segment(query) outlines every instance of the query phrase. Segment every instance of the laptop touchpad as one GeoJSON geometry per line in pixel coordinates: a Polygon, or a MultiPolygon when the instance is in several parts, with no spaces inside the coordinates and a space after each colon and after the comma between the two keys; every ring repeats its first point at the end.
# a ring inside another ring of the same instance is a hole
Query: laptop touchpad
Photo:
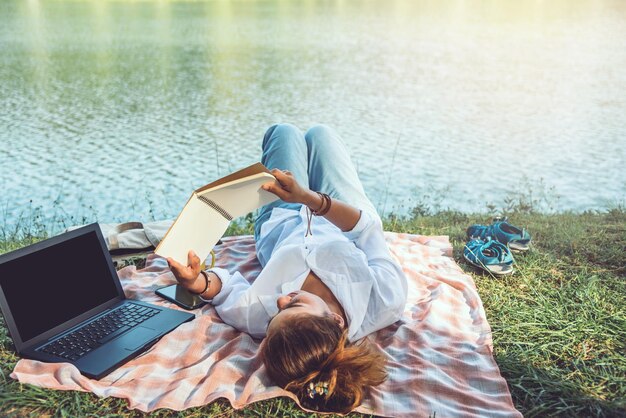
{"type": "Polygon", "coordinates": [[[116,340],[116,345],[123,347],[129,350],[133,351],[145,345],[151,341],[160,333],[156,330],[140,326],[130,331],[122,336],[116,340]]]}

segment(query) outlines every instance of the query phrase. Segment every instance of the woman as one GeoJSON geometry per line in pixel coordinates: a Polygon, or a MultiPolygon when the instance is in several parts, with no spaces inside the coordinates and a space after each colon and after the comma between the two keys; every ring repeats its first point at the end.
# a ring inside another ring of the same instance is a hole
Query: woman
{"type": "Polygon", "coordinates": [[[392,258],[384,240],[381,220],[365,193],[345,147],[337,134],[326,126],[315,126],[304,135],[292,125],[282,124],[271,127],[264,136],[262,161],[277,179],[277,183],[266,184],[263,188],[277,195],[280,199],[262,208],[255,224],[257,255],[263,269],[251,286],[238,272],[231,273],[219,268],[201,272],[199,258],[190,250],[187,267],[169,258],[168,263],[179,283],[213,304],[223,321],[256,338],[266,338],[261,345],[261,355],[269,376],[276,384],[296,394],[303,406],[315,410],[347,413],[359,405],[369,387],[379,385],[386,379],[385,356],[365,341],[354,343],[362,338],[397,321],[401,317],[406,301],[407,283],[400,267],[392,258]]]}

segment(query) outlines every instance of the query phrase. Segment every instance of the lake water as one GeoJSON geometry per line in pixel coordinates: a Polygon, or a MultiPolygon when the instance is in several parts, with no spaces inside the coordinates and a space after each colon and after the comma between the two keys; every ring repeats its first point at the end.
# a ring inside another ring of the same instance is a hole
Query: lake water
{"type": "Polygon", "coordinates": [[[500,204],[521,191],[546,192],[553,209],[582,211],[624,202],[626,190],[626,5],[625,1],[274,1],[146,2],[124,1],[4,1],[0,2],[0,218],[10,226],[37,207],[42,216],[107,221],[175,217],[193,189],[259,159],[262,134],[271,123],[291,122],[305,129],[318,122],[333,126],[345,139],[369,196],[381,212],[406,212],[417,203],[465,211],[486,210],[486,203],[500,204]]]}

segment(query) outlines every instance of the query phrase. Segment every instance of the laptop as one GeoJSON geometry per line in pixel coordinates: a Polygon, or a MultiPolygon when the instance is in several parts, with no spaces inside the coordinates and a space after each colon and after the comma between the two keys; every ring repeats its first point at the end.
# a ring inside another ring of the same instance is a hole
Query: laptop
{"type": "Polygon", "coordinates": [[[18,354],[23,357],[46,362],[68,362],[76,366],[84,376],[95,379],[101,378],[150,347],[162,337],[183,323],[194,319],[193,314],[125,298],[123,290],[98,224],[94,223],[0,256],[0,307],[18,354]]]}

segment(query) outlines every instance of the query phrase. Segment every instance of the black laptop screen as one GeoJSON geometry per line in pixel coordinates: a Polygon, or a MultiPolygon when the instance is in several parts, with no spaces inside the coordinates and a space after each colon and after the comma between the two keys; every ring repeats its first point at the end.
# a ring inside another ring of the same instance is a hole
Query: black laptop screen
{"type": "Polygon", "coordinates": [[[22,341],[26,341],[114,298],[118,295],[115,283],[96,233],[93,231],[86,234],[7,262],[0,265],[0,284],[13,316],[22,341]]]}

